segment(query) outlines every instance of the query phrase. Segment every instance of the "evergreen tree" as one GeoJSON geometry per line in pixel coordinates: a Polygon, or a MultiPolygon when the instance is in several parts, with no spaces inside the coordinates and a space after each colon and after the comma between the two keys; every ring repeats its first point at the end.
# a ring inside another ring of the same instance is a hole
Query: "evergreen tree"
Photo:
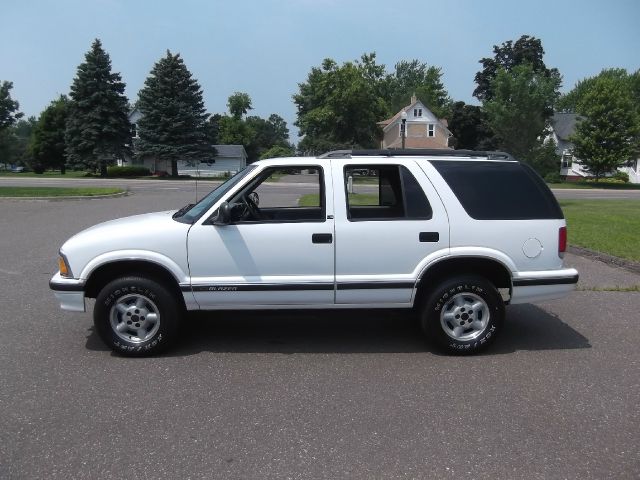
{"type": "Polygon", "coordinates": [[[136,155],[141,158],[152,157],[171,161],[171,176],[178,176],[177,159],[183,159],[193,161],[200,161],[215,157],[215,150],[208,140],[211,135],[211,126],[206,123],[207,119],[201,87],[188,70],[179,54],[172,55],[168,50],[166,56],[158,61],[154,66],[145,82],[145,86],[139,93],[138,107],[143,115],[138,123],[139,140],[136,144],[136,155]]]}
{"type": "Polygon", "coordinates": [[[58,99],[55,100],[42,112],[34,129],[31,142],[31,152],[32,156],[31,165],[32,169],[37,173],[42,173],[45,169],[50,168],[60,169],[61,173],[65,174],[66,149],[65,136],[65,131],[69,108],[69,101],[66,96],[61,95],[58,99]]]}
{"type": "Polygon", "coordinates": [[[128,118],[128,103],[124,93],[125,86],[119,73],[112,73],[110,57],[103,49],[100,40],[96,39],[85,56],[85,62],[79,65],[76,76],[71,87],[69,113],[65,138],[69,163],[99,170],[102,176],[106,176],[107,165],[114,163],[115,159],[130,151],[131,139],[131,128],[128,118]]]}

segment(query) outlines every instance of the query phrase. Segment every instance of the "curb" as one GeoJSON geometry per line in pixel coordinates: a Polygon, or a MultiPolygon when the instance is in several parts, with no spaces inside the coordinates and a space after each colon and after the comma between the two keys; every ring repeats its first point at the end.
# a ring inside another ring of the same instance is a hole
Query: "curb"
{"type": "Polygon", "coordinates": [[[568,245],[567,252],[577,255],[595,260],[597,260],[610,265],[622,268],[636,274],[640,274],[640,262],[633,261],[610,255],[605,253],[599,252],[582,247],[568,245]]]}
{"type": "Polygon", "coordinates": [[[82,196],[59,196],[37,197],[0,197],[0,200],[7,200],[30,201],[51,201],[74,200],[83,200],[100,199],[115,198],[127,196],[131,193],[127,189],[125,191],[118,193],[104,195],[82,196]]]}

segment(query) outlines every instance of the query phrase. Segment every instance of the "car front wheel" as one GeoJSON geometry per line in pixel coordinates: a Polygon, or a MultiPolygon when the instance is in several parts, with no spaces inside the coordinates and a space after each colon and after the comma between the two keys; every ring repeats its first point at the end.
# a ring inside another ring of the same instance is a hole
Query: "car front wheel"
{"type": "Polygon", "coordinates": [[[495,338],[501,329],[504,319],[504,304],[500,294],[492,283],[480,277],[474,276],[461,276],[448,279],[439,284],[428,298],[424,306],[421,319],[423,331],[448,353],[467,354],[479,352],[488,346],[495,338]]]}
{"type": "Polygon", "coordinates": [[[128,356],[140,356],[157,354],[166,349],[175,339],[179,322],[179,309],[172,293],[163,285],[153,280],[137,277],[123,277],[112,281],[102,289],[96,299],[94,310],[94,325],[101,339],[116,352],[128,356]]]}

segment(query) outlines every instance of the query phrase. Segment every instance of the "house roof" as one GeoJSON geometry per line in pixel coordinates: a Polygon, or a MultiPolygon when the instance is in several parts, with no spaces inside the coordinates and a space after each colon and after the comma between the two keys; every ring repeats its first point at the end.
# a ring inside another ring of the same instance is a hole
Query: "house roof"
{"type": "Polygon", "coordinates": [[[243,145],[214,145],[215,150],[216,149],[218,157],[248,157],[243,145]]]}
{"type": "Polygon", "coordinates": [[[567,141],[575,131],[577,122],[585,118],[575,113],[554,113],[552,120],[553,129],[559,139],[567,141]]]}

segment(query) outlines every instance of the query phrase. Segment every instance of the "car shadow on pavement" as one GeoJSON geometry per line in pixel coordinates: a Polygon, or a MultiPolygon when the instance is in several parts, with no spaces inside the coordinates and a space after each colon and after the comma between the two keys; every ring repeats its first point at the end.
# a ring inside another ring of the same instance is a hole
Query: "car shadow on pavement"
{"type": "MultiPolygon", "coordinates": [[[[319,310],[283,311],[221,311],[189,314],[185,319],[181,337],[175,346],[164,355],[173,356],[186,356],[206,352],[243,353],[410,353],[427,352],[442,356],[442,351],[422,336],[416,314],[410,311],[378,310],[319,310]]],[[[507,308],[507,320],[502,333],[484,355],[506,354],[521,350],[544,350],[590,348],[589,340],[552,314],[534,305],[516,305],[507,308]]],[[[86,347],[91,350],[108,350],[91,328],[87,340],[86,347]]]]}

